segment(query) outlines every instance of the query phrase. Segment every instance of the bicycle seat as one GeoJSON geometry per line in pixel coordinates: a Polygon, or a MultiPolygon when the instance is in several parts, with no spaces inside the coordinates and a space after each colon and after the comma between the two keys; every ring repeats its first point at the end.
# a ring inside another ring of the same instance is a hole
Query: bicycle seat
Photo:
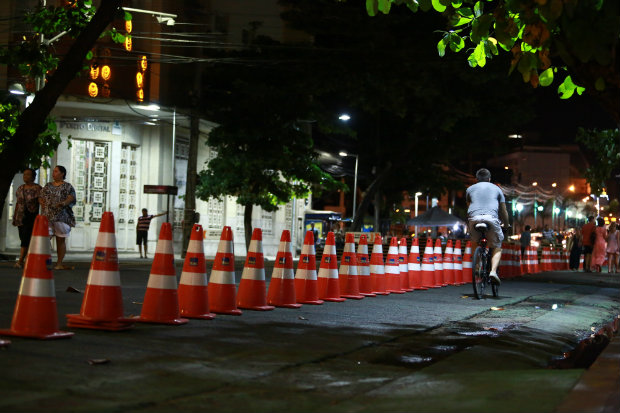
{"type": "Polygon", "coordinates": [[[479,231],[487,230],[488,228],[487,224],[485,223],[478,223],[475,225],[475,229],[479,231]]]}

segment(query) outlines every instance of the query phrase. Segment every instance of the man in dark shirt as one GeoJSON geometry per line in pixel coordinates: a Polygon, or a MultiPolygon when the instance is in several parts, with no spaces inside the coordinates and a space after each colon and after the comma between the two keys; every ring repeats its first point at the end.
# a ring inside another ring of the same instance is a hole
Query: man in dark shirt
{"type": "Polygon", "coordinates": [[[588,216],[588,223],[582,226],[582,241],[584,256],[584,262],[583,266],[585,272],[591,272],[590,265],[592,255],[593,247],[593,242],[592,235],[594,232],[595,227],[594,216],[588,216]]]}
{"type": "Polygon", "coordinates": [[[142,212],[142,216],[138,217],[138,220],[136,230],[137,237],[136,242],[139,247],[140,254],[140,258],[147,258],[147,246],[148,232],[151,220],[156,217],[166,215],[166,212],[154,215],[149,215],[147,209],[143,207],[142,212]],[[142,245],[144,245],[144,255],[143,257],[142,250],[142,245]]]}

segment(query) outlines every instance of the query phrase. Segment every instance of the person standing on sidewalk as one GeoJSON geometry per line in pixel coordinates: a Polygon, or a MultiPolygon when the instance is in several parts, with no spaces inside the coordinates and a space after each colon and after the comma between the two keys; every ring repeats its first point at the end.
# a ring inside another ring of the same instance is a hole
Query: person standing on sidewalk
{"type": "Polygon", "coordinates": [[[574,233],[569,239],[567,244],[567,248],[570,252],[569,263],[569,269],[575,271],[579,269],[580,262],[580,258],[582,253],[582,243],[580,229],[576,228],[574,233]]]}
{"type": "Polygon", "coordinates": [[[28,251],[35,219],[39,212],[39,198],[42,188],[40,185],[35,183],[36,171],[30,168],[26,168],[23,172],[23,178],[24,184],[18,187],[16,194],[16,203],[13,217],[12,224],[17,227],[21,244],[19,260],[15,263],[15,267],[22,268],[28,251]]]}
{"type": "Polygon", "coordinates": [[[530,225],[526,225],[524,230],[521,234],[520,238],[521,252],[521,258],[522,260],[525,255],[526,250],[531,244],[531,227],[530,225]]]}
{"type": "Polygon", "coordinates": [[[136,242],[139,247],[140,258],[147,258],[147,248],[148,234],[150,223],[153,218],[161,216],[166,215],[166,212],[154,215],[149,215],[147,209],[143,207],[142,212],[142,216],[139,215],[136,230],[136,235],[137,237],[136,242]],[[142,249],[142,244],[144,247],[144,254],[143,256],[142,249]]]}
{"type": "Polygon", "coordinates": [[[582,241],[584,257],[584,272],[591,272],[591,264],[592,254],[594,242],[594,228],[595,230],[594,216],[588,216],[588,223],[582,226],[581,230],[582,236],[582,241]]]}
{"type": "Polygon", "coordinates": [[[595,234],[595,238],[592,255],[591,265],[593,265],[596,272],[601,272],[606,256],[606,245],[607,231],[605,227],[605,220],[601,217],[597,217],[597,225],[594,232],[595,234]]]}
{"type": "Polygon", "coordinates": [[[620,233],[617,229],[617,225],[616,222],[612,222],[610,225],[607,237],[607,246],[606,253],[607,251],[608,271],[610,273],[618,273],[618,258],[620,250],[620,233]]]}

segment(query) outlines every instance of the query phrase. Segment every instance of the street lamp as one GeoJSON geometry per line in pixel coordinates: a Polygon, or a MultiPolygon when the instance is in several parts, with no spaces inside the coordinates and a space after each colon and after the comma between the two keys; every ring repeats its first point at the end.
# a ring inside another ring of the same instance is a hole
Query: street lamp
{"type": "Polygon", "coordinates": [[[356,192],[357,186],[358,164],[359,158],[358,154],[350,154],[346,152],[342,151],[338,154],[343,157],[351,156],[355,156],[356,162],[355,160],[354,179],[354,185],[353,202],[353,206],[352,211],[353,219],[355,219],[356,209],[356,192]]]}
{"type": "Polygon", "coordinates": [[[422,193],[420,192],[416,192],[415,195],[415,215],[417,218],[418,214],[418,197],[422,195],[422,193]]]}

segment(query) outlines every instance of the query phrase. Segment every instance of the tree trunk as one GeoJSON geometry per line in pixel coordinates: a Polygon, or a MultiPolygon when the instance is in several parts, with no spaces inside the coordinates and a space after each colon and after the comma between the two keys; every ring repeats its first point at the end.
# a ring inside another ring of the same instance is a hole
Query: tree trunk
{"type": "Polygon", "coordinates": [[[189,152],[186,176],[185,206],[184,213],[183,240],[182,258],[185,257],[189,243],[193,225],[197,222],[196,217],[196,191],[197,169],[197,162],[198,144],[200,135],[199,126],[199,112],[197,106],[197,102],[194,102],[191,113],[190,129],[189,152]]]}
{"type": "Polygon", "coordinates": [[[381,187],[383,183],[391,171],[393,165],[389,161],[385,166],[380,172],[364,193],[362,201],[359,206],[356,212],[351,228],[352,231],[360,231],[363,222],[363,218],[368,207],[375,194],[381,187]]]}
{"type": "Polygon", "coordinates": [[[253,204],[246,204],[244,212],[244,224],[245,238],[246,252],[249,251],[249,247],[253,231],[252,224],[252,218],[253,204]]]}
{"type": "Polygon", "coordinates": [[[5,144],[0,155],[0,162],[3,166],[0,170],[0,203],[4,205],[14,176],[23,167],[28,154],[32,151],[33,145],[43,127],[45,120],[55,105],[58,98],[70,82],[82,68],[85,56],[93,47],[101,34],[114,18],[116,12],[121,5],[122,0],[107,0],[102,2],[98,10],[89,23],[75,40],[69,51],[61,62],[56,70],[49,78],[46,86],[37,93],[33,101],[22,113],[19,117],[19,126],[13,138],[5,144]]]}

